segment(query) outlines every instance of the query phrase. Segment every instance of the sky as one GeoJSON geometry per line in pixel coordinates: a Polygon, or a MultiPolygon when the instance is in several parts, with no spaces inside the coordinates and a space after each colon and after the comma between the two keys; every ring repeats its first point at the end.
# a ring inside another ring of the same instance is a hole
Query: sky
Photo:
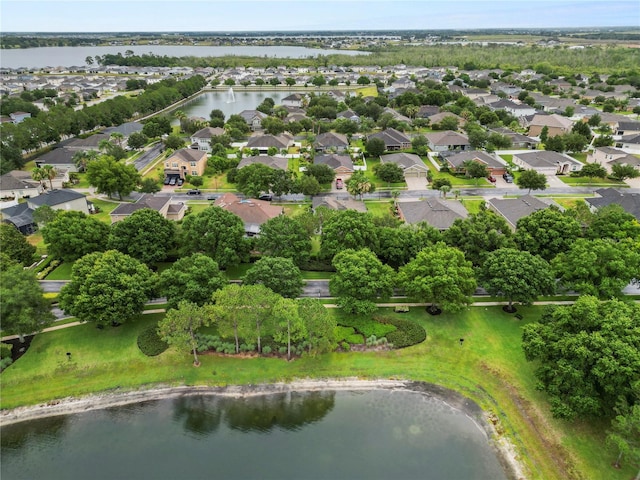
{"type": "Polygon", "coordinates": [[[108,32],[263,31],[362,30],[407,29],[435,30],[440,29],[516,28],[544,28],[610,26],[640,26],[640,0],[437,0],[294,0],[129,0],[0,0],[0,32],[108,32]]]}

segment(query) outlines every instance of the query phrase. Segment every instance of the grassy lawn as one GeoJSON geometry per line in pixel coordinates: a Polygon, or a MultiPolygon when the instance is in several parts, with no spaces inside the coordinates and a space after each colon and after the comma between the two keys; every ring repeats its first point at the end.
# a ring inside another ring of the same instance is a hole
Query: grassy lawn
{"type": "Polygon", "coordinates": [[[387,200],[381,201],[369,200],[365,200],[364,202],[367,208],[368,212],[375,216],[385,216],[391,213],[392,200],[387,200]]]}
{"type": "MultiPolygon", "coordinates": [[[[141,330],[159,320],[162,314],[143,315],[133,322],[116,328],[97,329],[91,323],[36,336],[26,354],[2,373],[2,409],[99,391],[122,390],[161,383],[165,385],[218,385],[267,383],[309,378],[392,378],[432,382],[459,391],[499,418],[499,430],[506,432],[519,451],[519,457],[529,470],[525,478],[540,479],[579,478],[625,480],[635,473],[629,468],[618,471],[610,467],[614,457],[603,448],[605,426],[583,422],[567,423],[551,418],[544,395],[535,389],[534,366],[526,362],[521,347],[522,325],[539,318],[541,307],[518,307],[524,319],[520,321],[502,311],[500,307],[474,307],[455,315],[430,316],[421,308],[413,308],[402,317],[424,325],[428,335],[427,340],[421,344],[398,351],[324,354],[315,358],[305,357],[289,362],[274,358],[254,358],[246,359],[208,355],[201,356],[201,368],[192,367],[189,353],[170,350],[156,357],[146,357],[137,349],[136,338],[141,330]],[[72,352],[72,361],[67,360],[66,351],[72,352]],[[464,346],[459,345],[458,338],[465,338],[464,346]]],[[[380,310],[383,314],[396,315],[389,310],[380,310]]],[[[332,309],[334,316],[342,313],[332,309]]]]}
{"type": "Polygon", "coordinates": [[[32,245],[36,247],[36,255],[40,256],[46,254],[46,248],[41,231],[37,231],[27,237],[27,241],[32,245]]]}
{"type": "Polygon", "coordinates": [[[369,86],[356,89],[356,95],[360,94],[364,97],[370,96],[374,97],[378,97],[378,92],[377,88],[374,84],[373,86],[369,86]]]}
{"type": "Polygon", "coordinates": [[[606,178],[575,177],[563,175],[558,175],[557,178],[567,185],[587,186],[594,187],[629,187],[626,183],[619,181],[606,178]]]}
{"type": "Polygon", "coordinates": [[[494,188],[493,184],[489,183],[486,179],[473,179],[462,176],[456,176],[451,174],[451,173],[439,171],[436,168],[428,159],[425,163],[428,166],[432,173],[434,180],[440,178],[445,178],[450,179],[453,189],[460,188],[494,188]]]}
{"type": "Polygon", "coordinates": [[[74,262],[63,262],[50,273],[47,275],[46,280],[71,280],[71,275],[72,269],[74,262]]]}
{"type": "Polygon", "coordinates": [[[575,159],[584,164],[585,162],[586,164],[587,153],[585,152],[578,152],[580,153],[576,153],[570,154],[571,157],[575,159]]]}
{"type": "Polygon", "coordinates": [[[99,208],[100,212],[92,216],[97,219],[106,223],[111,223],[111,219],[110,214],[120,203],[116,201],[103,200],[95,198],[91,198],[90,200],[95,206],[99,208]]]}

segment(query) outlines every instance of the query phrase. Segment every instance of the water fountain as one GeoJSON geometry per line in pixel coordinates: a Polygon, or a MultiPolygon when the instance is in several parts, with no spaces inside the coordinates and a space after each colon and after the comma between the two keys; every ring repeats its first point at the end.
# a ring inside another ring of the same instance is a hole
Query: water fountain
{"type": "Polygon", "coordinates": [[[227,99],[226,103],[235,103],[236,99],[235,100],[235,95],[233,90],[232,87],[230,87],[227,93],[227,99]]]}

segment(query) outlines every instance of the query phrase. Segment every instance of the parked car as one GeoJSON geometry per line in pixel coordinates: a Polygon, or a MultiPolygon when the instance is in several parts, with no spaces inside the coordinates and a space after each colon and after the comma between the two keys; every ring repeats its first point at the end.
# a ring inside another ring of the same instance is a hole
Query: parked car
{"type": "Polygon", "coordinates": [[[211,201],[215,201],[218,197],[218,195],[210,195],[206,197],[206,200],[211,201]]]}
{"type": "Polygon", "coordinates": [[[176,177],[171,177],[169,184],[171,186],[175,186],[177,181],[176,177]]]}
{"type": "Polygon", "coordinates": [[[492,183],[496,183],[496,178],[490,175],[490,176],[487,177],[488,181],[492,183]]]}
{"type": "Polygon", "coordinates": [[[258,199],[260,200],[267,201],[272,201],[273,196],[269,193],[266,193],[259,195],[258,199]]]}
{"type": "Polygon", "coordinates": [[[503,175],[503,179],[504,179],[506,183],[513,183],[513,177],[512,175],[508,173],[504,173],[503,175]]]}
{"type": "Polygon", "coordinates": [[[341,178],[337,178],[336,181],[336,189],[343,189],[344,183],[343,185],[343,180],[341,178]]]}
{"type": "Polygon", "coordinates": [[[199,189],[192,189],[187,191],[187,195],[200,195],[201,193],[199,189]]]}
{"type": "Polygon", "coordinates": [[[171,178],[167,176],[167,177],[164,178],[164,185],[169,185],[171,178]]]}
{"type": "Polygon", "coordinates": [[[177,182],[177,186],[182,186],[184,182],[185,181],[181,178],[178,178],[177,182]]]}

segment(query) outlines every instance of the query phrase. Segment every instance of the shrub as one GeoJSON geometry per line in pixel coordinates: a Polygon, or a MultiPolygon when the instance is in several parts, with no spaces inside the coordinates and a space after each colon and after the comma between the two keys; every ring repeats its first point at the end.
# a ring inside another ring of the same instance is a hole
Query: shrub
{"type": "Polygon", "coordinates": [[[426,332],[423,327],[409,320],[399,318],[383,317],[379,319],[380,322],[393,325],[397,327],[395,331],[388,333],[386,337],[389,343],[393,344],[394,348],[403,348],[421,343],[426,339],[426,332]]]}
{"type": "Polygon", "coordinates": [[[266,346],[262,347],[262,353],[266,355],[270,354],[272,352],[272,348],[269,346],[266,346]]]}
{"type": "Polygon", "coordinates": [[[343,350],[349,352],[351,348],[350,344],[346,342],[341,342],[340,345],[343,350]]]}
{"type": "Polygon", "coordinates": [[[0,343],[0,359],[11,358],[11,354],[13,346],[12,344],[4,343],[0,343]]]}
{"type": "Polygon", "coordinates": [[[0,371],[3,370],[12,364],[12,359],[11,357],[8,357],[0,359],[0,371]]]}
{"type": "Polygon", "coordinates": [[[367,338],[373,335],[377,337],[383,337],[397,328],[394,325],[381,323],[375,319],[357,316],[349,316],[341,319],[338,322],[339,325],[347,327],[352,327],[359,333],[367,338]]]}
{"type": "Polygon", "coordinates": [[[168,344],[159,337],[157,333],[157,325],[154,324],[141,331],[137,339],[137,344],[142,353],[150,357],[158,355],[162,353],[168,348],[168,344]]]}

